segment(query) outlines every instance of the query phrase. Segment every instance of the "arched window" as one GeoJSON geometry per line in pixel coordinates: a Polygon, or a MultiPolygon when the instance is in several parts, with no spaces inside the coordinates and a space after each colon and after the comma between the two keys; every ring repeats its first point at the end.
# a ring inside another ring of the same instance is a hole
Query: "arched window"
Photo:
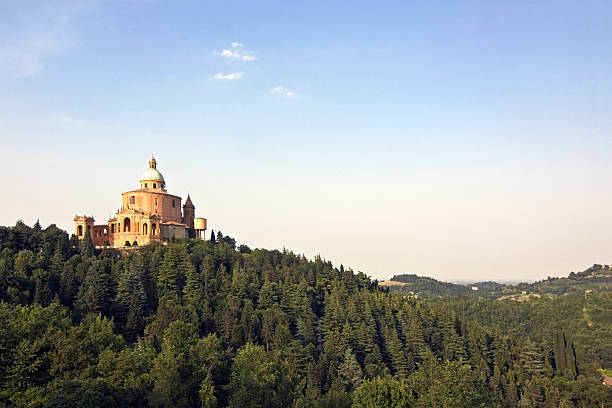
{"type": "Polygon", "coordinates": [[[77,228],[77,233],[79,237],[83,236],[83,226],[81,225],[80,224],[77,228]]]}
{"type": "Polygon", "coordinates": [[[151,233],[152,235],[156,235],[156,225],[154,222],[151,226],[151,233]]]}
{"type": "Polygon", "coordinates": [[[136,225],[136,232],[140,232],[140,223],[137,222],[136,225]]]}
{"type": "Polygon", "coordinates": [[[143,223],[143,234],[146,235],[148,234],[148,227],[146,223],[143,223]]]}
{"type": "Polygon", "coordinates": [[[144,186],[146,188],[148,188],[148,183],[145,183],[144,186]]]}
{"type": "Polygon", "coordinates": [[[130,220],[129,218],[125,218],[124,221],[124,227],[123,231],[126,232],[130,232],[130,220]]]}
{"type": "Polygon", "coordinates": [[[155,190],[156,186],[156,183],[153,183],[153,187],[155,190]]]}
{"type": "Polygon", "coordinates": [[[115,224],[113,224],[115,223],[111,224],[111,233],[114,234],[115,232],[115,224]]]}
{"type": "Polygon", "coordinates": [[[175,205],[175,201],[173,198],[172,202],[172,206],[174,209],[175,205]]]}

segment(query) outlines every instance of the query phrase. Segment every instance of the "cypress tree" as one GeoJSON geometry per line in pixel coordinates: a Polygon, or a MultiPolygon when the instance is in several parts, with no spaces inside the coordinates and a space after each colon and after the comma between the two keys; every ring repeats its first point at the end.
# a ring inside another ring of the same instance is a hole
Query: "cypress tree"
{"type": "Polygon", "coordinates": [[[559,374],[566,375],[572,379],[576,377],[577,372],[575,354],[574,346],[572,341],[568,339],[563,331],[561,330],[553,332],[553,341],[554,345],[553,352],[556,370],[559,374]]]}

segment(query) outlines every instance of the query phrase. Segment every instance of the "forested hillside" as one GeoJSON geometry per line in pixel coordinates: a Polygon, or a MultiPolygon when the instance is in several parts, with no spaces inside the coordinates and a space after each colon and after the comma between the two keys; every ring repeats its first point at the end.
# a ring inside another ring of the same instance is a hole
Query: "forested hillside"
{"type": "Polygon", "coordinates": [[[399,282],[403,285],[388,285],[391,290],[399,291],[405,294],[415,295],[420,298],[436,298],[442,296],[467,296],[473,293],[470,287],[463,285],[440,281],[433,278],[415,275],[416,274],[403,274],[393,276],[390,281],[385,283],[392,283],[399,282]]]}
{"type": "Polygon", "coordinates": [[[445,304],[464,321],[474,320],[485,326],[498,329],[517,338],[529,338],[541,344],[554,341],[549,334],[555,332],[570,333],[579,356],[587,363],[592,363],[607,368],[612,368],[612,291],[592,291],[581,295],[572,294],[561,296],[529,296],[520,302],[512,298],[498,299],[449,298],[439,300],[437,304],[445,304]]]}
{"type": "Polygon", "coordinates": [[[80,242],[54,226],[45,229],[18,224],[0,230],[0,406],[37,407],[482,407],[610,407],[612,388],[602,385],[598,377],[598,356],[585,359],[572,340],[573,332],[543,326],[541,336],[515,336],[483,318],[476,319],[469,306],[417,299],[397,293],[390,294],[363,274],[336,267],[321,258],[310,260],[288,251],[236,248],[234,239],[218,234],[216,242],[185,240],[133,249],[124,255],[112,249],[96,249],[88,239],[80,242]]]}
{"type": "Polygon", "coordinates": [[[561,278],[555,277],[550,277],[544,280],[530,284],[525,282],[515,286],[507,286],[501,289],[502,294],[523,292],[534,293],[544,295],[566,295],[573,294],[584,295],[585,291],[608,292],[612,292],[612,271],[608,265],[602,265],[596,264],[591,267],[581,272],[572,272],[566,277],[561,278]]]}

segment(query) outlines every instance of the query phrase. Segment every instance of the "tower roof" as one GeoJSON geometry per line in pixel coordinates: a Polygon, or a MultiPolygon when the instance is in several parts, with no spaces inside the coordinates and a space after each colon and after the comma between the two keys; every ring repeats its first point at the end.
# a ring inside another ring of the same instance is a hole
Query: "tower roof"
{"type": "Polygon", "coordinates": [[[189,193],[186,199],[185,204],[184,203],[183,207],[191,207],[195,208],[189,195],[189,193]]]}

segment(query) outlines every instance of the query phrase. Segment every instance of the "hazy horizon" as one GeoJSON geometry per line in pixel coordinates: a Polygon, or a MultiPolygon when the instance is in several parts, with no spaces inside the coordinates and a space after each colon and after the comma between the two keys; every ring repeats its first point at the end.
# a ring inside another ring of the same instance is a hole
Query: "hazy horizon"
{"type": "Polygon", "coordinates": [[[152,152],[171,192],[185,198],[189,191],[199,216],[207,218],[211,229],[220,230],[253,248],[286,249],[312,257],[316,255],[382,280],[403,273],[430,276],[444,281],[537,280],[583,270],[595,263],[612,264],[612,193],[608,187],[612,178],[612,55],[610,51],[612,4],[604,2],[468,3],[428,2],[424,4],[314,1],[303,4],[280,2],[185,2],[180,4],[160,0],[58,1],[45,2],[0,0],[0,119],[4,200],[0,209],[0,225],[14,225],[19,218],[31,226],[38,218],[43,226],[54,223],[72,233],[74,215],[91,214],[102,224],[120,207],[120,193],[135,188],[152,152]]]}

